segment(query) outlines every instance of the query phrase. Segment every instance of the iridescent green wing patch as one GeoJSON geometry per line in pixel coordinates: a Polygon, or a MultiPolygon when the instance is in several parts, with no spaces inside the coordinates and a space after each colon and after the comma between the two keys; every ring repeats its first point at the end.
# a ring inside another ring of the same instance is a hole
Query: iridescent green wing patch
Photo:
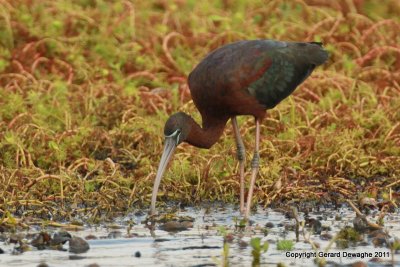
{"type": "Polygon", "coordinates": [[[264,74],[257,80],[249,85],[248,89],[251,95],[255,96],[258,100],[268,108],[272,108],[282,100],[288,96],[294,89],[292,86],[295,74],[295,65],[289,61],[287,56],[275,50],[274,53],[270,53],[270,57],[272,60],[272,64],[264,74]]]}

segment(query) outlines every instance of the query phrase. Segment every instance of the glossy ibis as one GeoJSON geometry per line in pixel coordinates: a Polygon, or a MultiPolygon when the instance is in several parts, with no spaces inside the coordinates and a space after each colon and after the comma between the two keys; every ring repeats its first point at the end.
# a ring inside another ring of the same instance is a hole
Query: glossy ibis
{"type": "Polygon", "coordinates": [[[208,54],[195,68],[189,75],[188,82],[193,101],[202,116],[202,127],[197,124],[192,117],[182,112],[176,113],[169,117],[164,128],[165,144],[155,181],[152,196],[150,214],[155,214],[155,203],[160,182],[167,165],[171,158],[175,149],[180,143],[185,142],[200,148],[210,148],[221,136],[228,120],[230,119],[233,127],[237,148],[237,157],[239,161],[240,191],[240,211],[247,219],[250,211],[253,190],[259,166],[259,148],[260,124],[266,114],[266,110],[274,107],[293,92],[312,72],[316,66],[323,64],[328,58],[328,54],[319,42],[286,42],[271,40],[250,40],[234,42],[221,47],[208,54]],[[246,208],[244,201],[244,187],[245,149],[240,134],[236,116],[240,115],[250,115],[254,117],[256,126],[255,135],[255,148],[251,166],[252,170],[246,208]]]}

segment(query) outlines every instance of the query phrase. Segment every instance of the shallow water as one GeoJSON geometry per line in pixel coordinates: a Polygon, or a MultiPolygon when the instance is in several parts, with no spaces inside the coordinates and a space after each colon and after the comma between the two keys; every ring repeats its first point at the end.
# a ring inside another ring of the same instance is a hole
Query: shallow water
{"type": "MultiPolygon", "coordinates": [[[[117,231],[104,227],[88,227],[84,230],[70,233],[83,238],[91,234],[99,238],[95,240],[88,240],[91,249],[85,254],[73,254],[65,251],[47,250],[33,250],[17,255],[11,255],[14,245],[0,242],[0,247],[6,252],[0,256],[0,266],[34,266],[44,262],[51,266],[85,266],[96,263],[100,266],[220,266],[222,261],[223,237],[218,234],[218,228],[223,225],[228,232],[234,233],[234,240],[229,245],[229,263],[233,266],[251,266],[252,259],[251,246],[244,247],[240,245],[240,240],[248,242],[254,237],[261,237],[263,241],[269,241],[269,250],[261,256],[261,266],[274,266],[281,262],[289,266],[312,266],[315,258],[312,254],[310,258],[294,258],[294,253],[309,252],[314,252],[309,243],[304,242],[304,238],[301,232],[299,242],[295,243],[294,249],[287,256],[287,252],[277,250],[276,241],[284,239],[295,240],[295,232],[291,230],[285,230],[285,225],[294,225],[296,220],[286,218],[282,213],[268,209],[260,209],[250,217],[254,224],[241,234],[235,228],[234,217],[240,217],[236,207],[230,206],[217,208],[188,208],[178,213],[179,216],[190,216],[195,219],[193,228],[176,233],[171,233],[157,229],[153,233],[141,223],[146,216],[129,216],[117,219],[115,223],[120,225],[122,237],[112,239],[108,237],[110,232],[117,231]],[[137,223],[130,231],[138,236],[128,238],[124,237],[127,233],[126,220],[132,220],[137,223]],[[264,237],[263,230],[267,222],[273,223],[274,227],[269,229],[268,235],[264,237]],[[139,250],[141,257],[134,257],[139,250]]],[[[340,253],[340,257],[336,256],[326,257],[328,266],[350,264],[361,260],[368,263],[368,266],[381,266],[385,264],[392,264],[392,256],[390,250],[386,248],[374,248],[369,239],[368,244],[347,249],[337,249],[334,244],[328,252],[340,253]],[[379,256],[380,263],[368,262],[372,257],[343,257],[345,252],[355,252],[372,253],[373,257],[379,256]]],[[[310,213],[310,217],[319,218],[323,226],[328,226],[332,229],[328,232],[334,236],[339,230],[348,225],[353,227],[354,212],[348,208],[335,209],[322,209],[318,212],[310,213]],[[342,220],[336,221],[335,216],[340,216],[342,220]]],[[[400,209],[394,214],[388,214],[385,219],[385,227],[392,237],[400,237],[400,209]]],[[[330,242],[321,239],[319,235],[311,235],[310,239],[320,245],[319,251],[324,251],[330,242]]],[[[394,255],[396,265],[400,266],[400,255],[394,255]]],[[[375,221],[374,217],[369,216],[370,221],[375,221]]],[[[298,213],[302,221],[302,213],[298,213]]],[[[68,243],[64,246],[68,248],[68,243]]]]}

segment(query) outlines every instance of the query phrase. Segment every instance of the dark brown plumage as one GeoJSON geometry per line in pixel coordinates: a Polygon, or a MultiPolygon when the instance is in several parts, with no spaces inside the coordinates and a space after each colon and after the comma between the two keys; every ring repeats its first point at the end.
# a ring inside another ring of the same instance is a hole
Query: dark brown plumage
{"type": "Polygon", "coordinates": [[[259,125],[265,116],[267,109],[271,109],[288,96],[311,74],[315,67],[324,63],[328,58],[328,54],[322,47],[322,43],[312,42],[283,42],[271,40],[252,40],[235,42],[216,49],[203,59],[190,74],[188,80],[192,98],[202,117],[202,128],[188,115],[179,111],[167,120],[164,128],[165,140],[165,146],[154,186],[150,213],[155,214],[155,203],[160,180],[176,146],[183,141],[200,148],[210,148],[221,136],[228,120],[231,119],[238,148],[238,157],[240,164],[241,196],[240,200],[242,212],[246,211],[245,216],[248,217],[255,178],[257,174],[259,161],[258,151],[259,143],[259,125]],[[240,136],[236,119],[238,115],[250,115],[254,117],[256,122],[256,147],[252,162],[252,174],[246,210],[244,208],[244,147],[240,136]]]}

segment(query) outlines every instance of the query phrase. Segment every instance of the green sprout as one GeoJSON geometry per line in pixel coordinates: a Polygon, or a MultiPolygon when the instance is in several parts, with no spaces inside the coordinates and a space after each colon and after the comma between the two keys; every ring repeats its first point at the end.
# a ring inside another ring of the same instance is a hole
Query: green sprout
{"type": "Polygon", "coordinates": [[[261,254],[267,252],[267,251],[269,247],[269,243],[267,242],[261,243],[261,238],[257,237],[250,239],[250,244],[252,248],[252,255],[253,257],[252,266],[259,266],[260,264],[260,262],[261,254]]]}

